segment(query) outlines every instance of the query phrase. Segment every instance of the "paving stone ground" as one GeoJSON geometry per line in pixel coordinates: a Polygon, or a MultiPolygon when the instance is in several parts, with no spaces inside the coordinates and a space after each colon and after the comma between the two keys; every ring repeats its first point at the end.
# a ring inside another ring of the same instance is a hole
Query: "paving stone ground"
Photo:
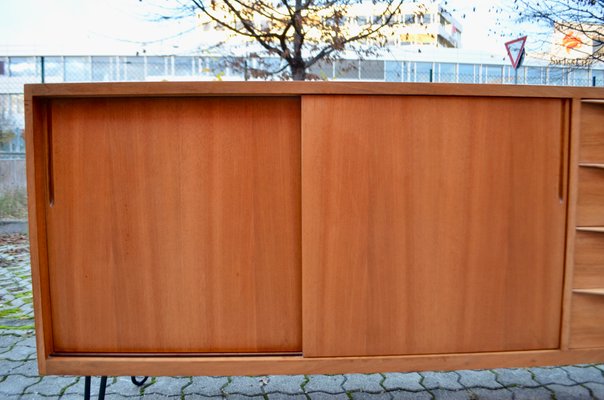
{"type": "MultiPolygon", "coordinates": [[[[152,377],[141,388],[134,386],[128,377],[108,377],[107,399],[268,399],[272,400],[291,399],[360,399],[383,400],[403,399],[422,400],[504,400],[576,400],[591,399],[604,400],[604,364],[522,369],[500,369],[476,371],[428,372],[369,374],[272,376],[242,377],[152,377]]],[[[40,377],[37,373],[28,244],[25,234],[0,234],[0,399],[54,399],[69,400],[82,398],[84,382],[83,378],[70,376],[50,376],[40,377]]],[[[98,378],[93,378],[93,399],[98,389],[98,378]]]]}

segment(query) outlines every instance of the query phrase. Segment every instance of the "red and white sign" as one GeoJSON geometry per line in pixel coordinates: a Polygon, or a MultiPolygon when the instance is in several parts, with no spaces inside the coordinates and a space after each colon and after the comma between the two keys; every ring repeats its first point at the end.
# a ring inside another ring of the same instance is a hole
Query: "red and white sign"
{"type": "Polygon", "coordinates": [[[521,59],[524,51],[524,47],[527,39],[527,35],[523,37],[519,38],[505,43],[508,55],[510,58],[512,65],[514,69],[518,68],[521,59]]]}

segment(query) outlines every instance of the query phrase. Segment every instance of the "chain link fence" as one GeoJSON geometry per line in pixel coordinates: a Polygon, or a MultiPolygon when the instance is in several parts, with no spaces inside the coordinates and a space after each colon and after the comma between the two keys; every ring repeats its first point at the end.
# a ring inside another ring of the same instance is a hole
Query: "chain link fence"
{"type": "MultiPolygon", "coordinates": [[[[29,83],[141,81],[210,80],[253,80],[261,76],[265,79],[277,79],[258,74],[259,69],[277,71],[283,66],[277,58],[253,59],[189,56],[92,56],[0,57],[0,159],[15,158],[24,158],[25,146],[22,134],[24,126],[23,84],[29,83]]],[[[311,66],[309,73],[313,79],[401,82],[423,82],[515,84],[590,86],[604,86],[604,68],[574,68],[550,66],[523,66],[516,71],[508,65],[384,60],[338,60],[330,62],[324,61],[311,66]]]]}

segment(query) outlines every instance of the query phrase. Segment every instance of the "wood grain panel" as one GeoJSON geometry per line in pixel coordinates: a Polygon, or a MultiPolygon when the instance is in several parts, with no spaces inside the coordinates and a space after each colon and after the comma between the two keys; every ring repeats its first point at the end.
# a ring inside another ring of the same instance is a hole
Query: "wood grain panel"
{"type": "Polygon", "coordinates": [[[570,348],[585,348],[604,347],[604,296],[600,295],[586,294],[574,294],[573,299],[570,344],[570,348]]]}
{"type": "Polygon", "coordinates": [[[577,214],[577,225],[586,227],[593,226],[604,226],[604,169],[587,167],[579,167],[578,191],[577,214]]]}
{"type": "Polygon", "coordinates": [[[573,287],[582,289],[593,288],[604,288],[604,233],[596,232],[590,232],[576,231],[575,248],[574,277],[574,282],[573,287]]]}
{"type": "Polygon", "coordinates": [[[50,373],[57,375],[92,375],[129,376],[135,375],[158,376],[241,375],[312,374],[370,373],[395,371],[406,372],[448,370],[484,369],[562,365],[582,363],[600,363],[604,358],[604,347],[595,349],[578,349],[571,351],[545,350],[513,352],[495,352],[405,356],[361,357],[334,357],[312,358],[296,356],[273,357],[153,357],[88,357],[84,356],[68,357],[50,357],[47,362],[50,373]]]}
{"type": "Polygon", "coordinates": [[[604,163],[604,104],[583,102],[581,109],[581,134],[580,161],[588,163],[604,163]]]}
{"type": "Polygon", "coordinates": [[[565,237],[565,157],[568,132],[564,128],[564,101],[541,99],[325,96],[304,96],[302,101],[303,317],[303,347],[305,356],[352,356],[467,352],[559,348],[560,324],[565,237]]]}
{"type": "Polygon", "coordinates": [[[300,101],[295,98],[249,98],[97,99],[57,99],[52,101],[51,192],[52,206],[47,207],[51,301],[55,352],[284,352],[301,351],[300,168],[300,101]]]}

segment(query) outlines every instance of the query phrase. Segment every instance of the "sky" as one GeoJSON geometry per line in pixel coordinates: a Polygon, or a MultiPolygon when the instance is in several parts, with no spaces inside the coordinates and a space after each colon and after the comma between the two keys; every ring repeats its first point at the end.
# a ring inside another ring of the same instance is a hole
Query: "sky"
{"type": "MultiPolygon", "coordinates": [[[[189,54],[195,47],[195,38],[200,32],[191,31],[191,24],[185,21],[167,21],[159,22],[154,18],[161,10],[153,6],[154,0],[0,0],[0,54],[62,54],[104,54],[129,55],[144,50],[160,54],[189,54]]],[[[463,49],[499,54],[504,52],[504,43],[518,36],[522,31],[513,26],[503,36],[490,34],[488,29],[496,27],[497,17],[493,12],[489,12],[493,5],[507,0],[488,1],[484,0],[465,1],[461,0],[449,0],[447,6],[463,25],[462,44],[463,49]]]]}

